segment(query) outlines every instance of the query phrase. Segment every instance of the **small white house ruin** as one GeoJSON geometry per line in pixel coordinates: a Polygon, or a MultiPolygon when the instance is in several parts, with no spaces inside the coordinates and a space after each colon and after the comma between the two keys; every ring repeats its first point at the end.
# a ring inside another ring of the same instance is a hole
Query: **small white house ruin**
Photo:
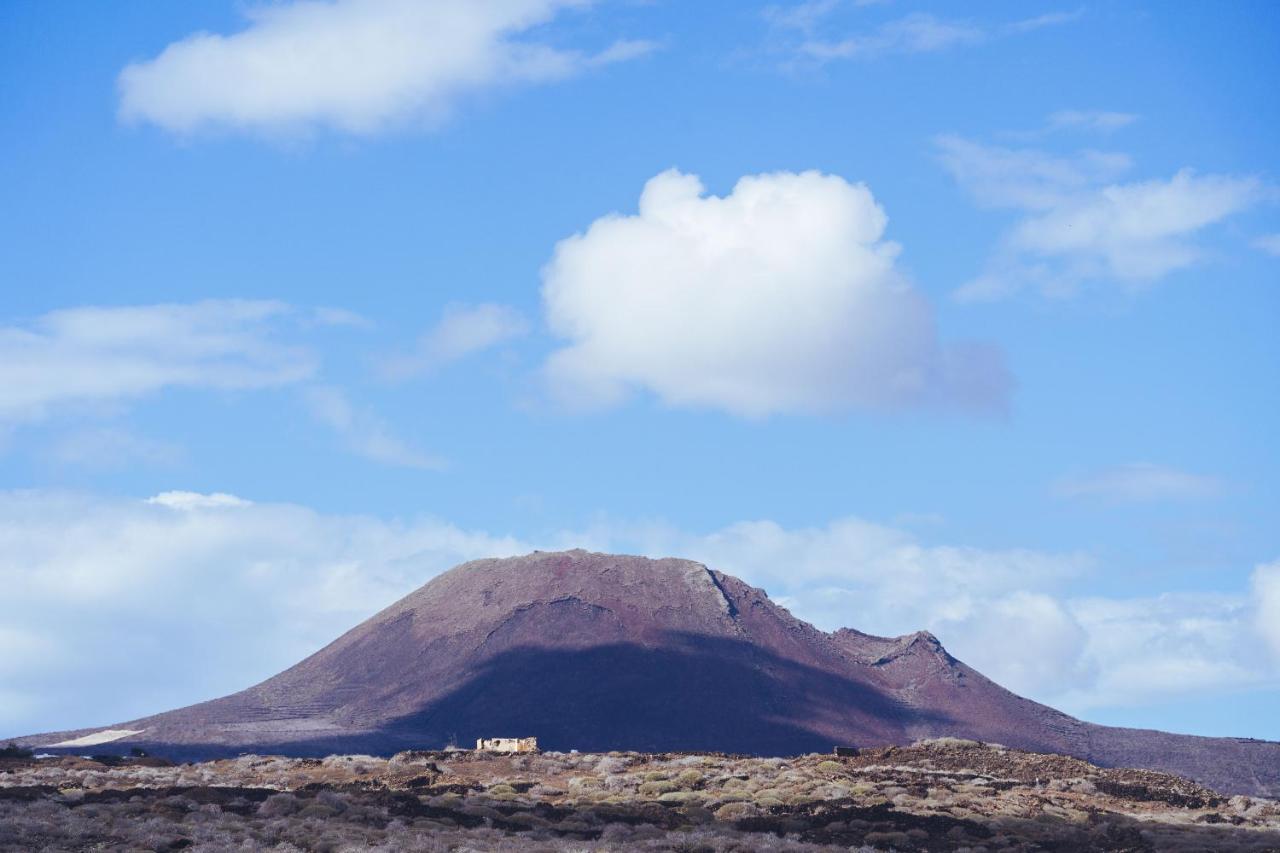
{"type": "Polygon", "coordinates": [[[477,740],[476,751],[489,751],[513,753],[529,753],[538,751],[537,737],[527,737],[525,738],[482,738],[477,740]]]}

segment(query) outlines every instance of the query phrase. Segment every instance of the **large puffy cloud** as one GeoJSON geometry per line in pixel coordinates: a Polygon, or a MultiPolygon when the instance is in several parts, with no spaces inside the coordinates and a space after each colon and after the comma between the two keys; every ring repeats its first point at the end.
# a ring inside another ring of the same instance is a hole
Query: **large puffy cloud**
{"type": "Polygon", "coordinates": [[[939,154],[946,168],[984,205],[1019,210],[1023,217],[1008,230],[984,273],[961,287],[954,295],[963,302],[1004,298],[1031,283],[1050,296],[1072,296],[1083,282],[1095,280],[1118,281],[1130,287],[1142,287],[1200,261],[1204,254],[1193,238],[1205,229],[1257,203],[1267,193],[1257,178],[1222,175],[1201,175],[1185,168],[1169,178],[1118,184],[1117,178],[1131,166],[1128,156],[1089,150],[1067,158],[1032,149],[1011,149],[984,145],[949,135],[938,139],[939,154]]]}
{"type": "Polygon", "coordinates": [[[199,32],[169,45],[155,58],[127,66],[119,76],[120,112],[126,120],[145,120],[179,133],[214,127],[272,132],[319,126],[355,133],[370,133],[402,121],[438,121],[462,96],[498,85],[559,79],[593,66],[633,58],[652,47],[645,42],[619,42],[592,56],[519,37],[567,8],[589,6],[591,0],[296,0],[250,8],[248,28],[228,36],[199,32]]]}
{"type": "Polygon", "coordinates": [[[316,370],[316,359],[309,350],[283,340],[283,326],[300,315],[285,304],[270,301],[212,300],[194,303],[114,307],[81,307],[50,312],[27,324],[0,327],[0,422],[34,420],[62,407],[109,404],[148,395],[166,388],[254,389],[285,385],[307,379],[316,370]]]}
{"type": "Polygon", "coordinates": [[[614,402],[633,387],[646,388],[671,405],[718,407],[743,415],[931,405],[992,409],[1003,406],[1010,384],[997,352],[977,345],[948,346],[938,342],[931,307],[896,268],[899,246],[883,239],[887,218],[867,187],[817,172],[764,174],[742,178],[727,197],[708,196],[697,177],[671,170],[647,182],[636,214],[602,216],[584,233],[562,240],[544,271],[543,299],[550,329],[569,341],[546,365],[554,387],[568,398],[590,403],[614,402]]]}
{"type": "Polygon", "coordinates": [[[1017,691],[1075,712],[1215,690],[1276,685],[1280,678],[1280,566],[1259,566],[1249,591],[1142,598],[1073,598],[1067,592],[1093,565],[1087,555],[929,545],[903,530],[850,517],[814,528],[786,528],[769,521],[741,522],[705,534],[652,524],[605,523],[585,530],[552,532],[530,540],[460,528],[437,518],[394,520],[320,513],[300,505],[258,504],[233,495],[168,492],[143,501],[35,491],[0,494],[0,572],[9,605],[0,611],[0,735],[111,722],[237,690],[286,667],[443,570],[466,559],[576,546],[696,559],[762,586],[797,615],[829,630],[845,625],[889,636],[926,628],[937,634],[954,654],[1017,691]]]}

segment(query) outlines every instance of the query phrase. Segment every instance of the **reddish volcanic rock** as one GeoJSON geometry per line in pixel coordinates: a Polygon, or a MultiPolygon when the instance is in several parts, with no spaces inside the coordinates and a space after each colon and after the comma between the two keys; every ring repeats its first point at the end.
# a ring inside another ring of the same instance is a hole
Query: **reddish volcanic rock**
{"type": "MultiPolygon", "coordinates": [[[[177,758],[199,758],[247,752],[311,755],[335,752],[391,753],[406,748],[436,748],[453,741],[465,746],[479,736],[537,736],[543,749],[734,752],[766,756],[830,750],[833,745],[902,745],[924,737],[953,736],[1078,757],[1097,764],[1173,771],[1226,793],[1280,795],[1280,744],[1240,739],[1205,738],[1091,725],[1008,692],[953,657],[927,632],[883,639],[845,628],[829,635],[799,620],[742,581],[689,561],[570,552],[470,562],[446,572],[292,668],[248,690],[213,701],[110,727],[141,732],[94,748],[96,752],[140,748],[177,758]]],[[[81,731],[21,739],[23,743],[45,745],[89,732],[81,731]]]]}

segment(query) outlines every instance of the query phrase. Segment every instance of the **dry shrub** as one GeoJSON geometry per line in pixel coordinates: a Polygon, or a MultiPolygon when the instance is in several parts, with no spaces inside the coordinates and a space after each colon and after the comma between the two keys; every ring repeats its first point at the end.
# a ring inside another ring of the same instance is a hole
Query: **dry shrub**
{"type": "Polygon", "coordinates": [[[536,797],[546,799],[553,799],[561,797],[565,795],[566,791],[560,788],[542,783],[537,783],[529,792],[536,797]]]}
{"type": "Polygon", "coordinates": [[[612,755],[608,755],[600,759],[595,766],[594,771],[597,775],[606,776],[623,773],[627,768],[628,762],[620,757],[612,755]]]}
{"type": "Polygon", "coordinates": [[[981,742],[973,740],[954,737],[947,737],[943,737],[929,738],[917,740],[912,745],[916,747],[937,748],[975,748],[984,746],[981,742]]]}
{"type": "Polygon", "coordinates": [[[689,769],[683,771],[676,776],[675,781],[681,786],[687,788],[697,785],[703,781],[703,775],[699,770],[689,769]]]}
{"type": "Polygon", "coordinates": [[[651,781],[643,783],[639,789],[640,795],[646,797],[657,797],[663,794],[670,793],[675,791],[679,788],[674,782],[663,780],[659,781],[651,781]]]}
{"type": "Polygon", "coordinates": [[[738,820],[757,815],[761,812],[753,804],[745,802],[731,802],[721,806],[715,812],[716,818],[721,820],[728,821],[738,820]]]}

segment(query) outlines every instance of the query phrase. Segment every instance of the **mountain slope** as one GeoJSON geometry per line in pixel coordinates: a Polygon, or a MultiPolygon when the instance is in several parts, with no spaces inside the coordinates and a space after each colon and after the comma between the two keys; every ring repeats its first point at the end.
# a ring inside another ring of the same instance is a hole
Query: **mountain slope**
{"type": "MultiPolygon", "coordinates": [[[[771,754],[829,751],[832,745],[880,745],[946,735],[995,742],[1031,751],[1069,754],[1106,766],[1132,766],[1173,771],[1225,792],[1280,795],[1280,744],[1094,726],[1014,695],[954,658],[927,632],[885,639],[846,629],[828,635],[803,622],[742,581],[689,561],[645,559],[574,551],[468,563],[445,573],[293,667],[254,687],[228,697],[111,727],[131,733],[95,750],[140,747],[191,759],[253,751],[301,755],[437,747],[454,740],[465,746],[479,736],[537,735],[544,749],[673,751],[692,750],[771,754]]],[[[42,746],[90,733],[83,731],[23,739],[42,746]]]]}

